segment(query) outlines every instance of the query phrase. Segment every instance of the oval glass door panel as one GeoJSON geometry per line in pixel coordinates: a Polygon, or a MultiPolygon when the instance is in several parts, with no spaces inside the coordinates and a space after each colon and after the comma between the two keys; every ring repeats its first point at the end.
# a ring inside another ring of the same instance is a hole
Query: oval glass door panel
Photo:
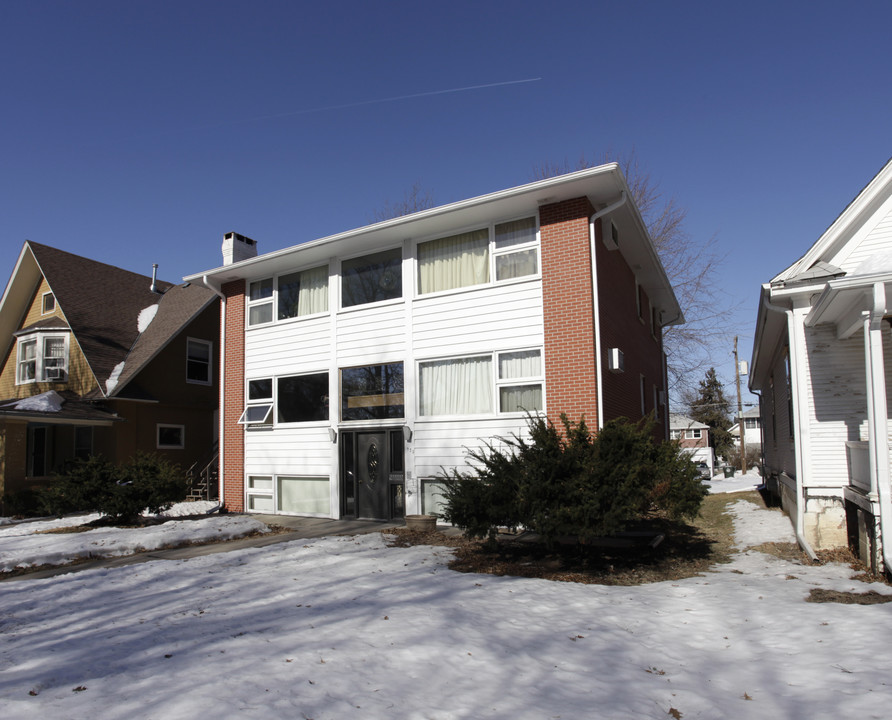
{"type": "Polygon", "coordinates": [[[373,442],[369,445],[367,453],[367,464],[368,480],[369,484],[374,485],[378,479],[379,469],[379,453],[377,443],[373,442]]]}

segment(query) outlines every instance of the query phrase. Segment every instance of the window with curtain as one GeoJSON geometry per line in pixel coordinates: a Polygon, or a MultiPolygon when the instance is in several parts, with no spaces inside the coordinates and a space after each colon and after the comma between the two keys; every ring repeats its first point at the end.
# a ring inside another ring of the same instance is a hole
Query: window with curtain
{"type": "Polygon", "coordinates": [[[536,217],[531,217],[495,225],[495,248],[494,252],[496,281],[501,281],[538,274],[538,251],[536,247],[536,217]]]}
{"type": "Polygon", "coordinates": [[[280,320],[320,313],[328,311],[328,266],[321,266],[316,268],[279,276],[277,282],[277,293],[278,319],[280,320]]]}
{"type": "Polygon", "coordinates": [[[498,353],[499,412],[535,412],[543,409],[542,390],[542,371],[541,353],[538,349],[498,353]]]}
{"type": "Polygon", "coordinates": [[[482,356],[424,362],[420,364],[419,392],[420,398],[420,415],[425,416],[486,414],[493,412],[493,380],[492,359],[490,355],[482,356]]]}
{"type": "Polygon", "coordinates": [[[487,228],[425,242],[418,245],[417,254],[419,295],[486,283],[489,279],[489,232],[487,228]]]}

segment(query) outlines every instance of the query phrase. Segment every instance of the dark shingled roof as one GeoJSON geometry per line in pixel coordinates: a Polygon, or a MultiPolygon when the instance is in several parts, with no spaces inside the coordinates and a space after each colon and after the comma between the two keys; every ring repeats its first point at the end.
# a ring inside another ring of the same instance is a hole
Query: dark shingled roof
{"type": "Polygon", "coordinates": [[[151,278],[37,243],[27,242],[102,390],[106,392],[106,382],[118,364],[127,361],[115,389],[121,391],[128,381],[137,372],[192,319],[216,297],[212,291],[197,286],[181,287],[158,280],[156,286],[162,294],[151,292],[151,278]],[[152,305],[160,305],[157,314],[141,337],[137,328],[140,312],[152,305]]]}

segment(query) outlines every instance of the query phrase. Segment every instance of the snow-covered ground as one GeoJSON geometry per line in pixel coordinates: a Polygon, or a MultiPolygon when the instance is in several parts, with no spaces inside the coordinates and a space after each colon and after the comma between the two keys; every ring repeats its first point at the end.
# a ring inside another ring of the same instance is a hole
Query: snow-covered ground
{"type": "MultiPolygon", "coordinates": [[[[43,717],[109,719],[224,717],[301,719],[402,718],[439,720],[490,718],[682,718],[886,718],[892,698],[891,604],[869,606],[805,603],[811,588],[891,593],[891,588],[854,581],[845,565],[806,567],[747,549],[705,576],[636,587],[609,587],[456,573],[446,569],[451,550],[431,547],[387,548],[381,534],[293,542],[178,561],[158,561],[112,569],[96,569],[45,579],[21,580],[0,584],[0,713],[5,720],[43,717]]],[[[741,500],[732,505],[738,545],[793,539],[787,518],[741,500]]]]}
{"type": "Polygon", "coordinates": [[[721,474],[716,475],[709,481],[703,483],[709,487],[711,493],[729,493],[753,490],[763,483],[762,477],[756,469],[751,469],[745,474],[741,474],[738,470],[733,478],[726,478],[721,474]]]}
{"type": "MultiPolygon", "coordinates": [[[[69,516],[59,519],[42,520],[0,524],[0,572],[42,565],[63,565],[79,559],[121,556],[187,543],[226,540],[244,536],[253,532],[266,532],[266,526],[254,519],[244,516],[216,515],[198,520],[172,521],[136,530],[109,527],[74,533],[52,533],[48,531],[85,524],[99,518],[99,514],[69,516]]],[[[160,515],[167,517],[180,517],[185,515],[206,513],[215,508],[217,503],[197,502],[178,504],[160,515]]]]}

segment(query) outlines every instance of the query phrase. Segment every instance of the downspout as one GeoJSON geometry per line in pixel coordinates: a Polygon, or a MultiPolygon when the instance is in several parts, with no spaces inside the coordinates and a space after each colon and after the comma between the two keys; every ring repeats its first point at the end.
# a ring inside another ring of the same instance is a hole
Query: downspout
{"type": "MultiPolygon", "coordinates": [[[[802,413],[797,394],[793,391],[794,417],[795,428],[794,433],[794,443],[797,503],[795,529],[796,538],[802,548],[813,561],[819,560],[816,554],[804,536],[804,515],[806,499],[804,495],[803,482],[802,419],[802,413]]],[[[767,299],[763,302],[767,310],[784,313],[786,315],[790,348],[791,388],[799,388],[799,372],[798,363],[794,359],[798,356],[794,353],[795,329],[792,310],[772,303],[767,299]]]]}
{"type": "Polygon", "coordinates": [[[215,285],[207,275],[202,275],[202,282],[205,286],[216,294],[221,300],[220,325],[220,345],[219,354],[220,358],[219,379],[220,383],[218,400],[218,495],[220,508],[224,507],[224,416],[223,409],[225,393],[225,351],[226,329],[225,317],[226,309],[226,297],[222,292],[219,285],[215,285]]]}
{"type": "Polygon", "coordinates": [[[887,487],[890,477],[887,409],[885,375],[882,342],[882,323],[886,310],[885,285],[876,282],[873,286],[871,310],[862,312],[864,332],[868,397],[869,464],[872,484],[877,493],[880,510],[881,541],[883,562],[888,572],[892,573],[891,541],[887,543],[886,531],[892,532],[892,505],[887,487]]]}
{"type": "Polygon", "coordinates": [[[627,199],[626,193],[622,190],[620,199],[595,213],[589,218],[590,242],[590,250],[592,273],[592,285],[594,324],[595,350],[597,361],[596,367],[597,379],[597,431],[604,426],[603,413],[603,359],[601,344],[599,301],[596,255],[596,241],[595,222],[605,215],[617,209],[626,203],[627,199]]]}

